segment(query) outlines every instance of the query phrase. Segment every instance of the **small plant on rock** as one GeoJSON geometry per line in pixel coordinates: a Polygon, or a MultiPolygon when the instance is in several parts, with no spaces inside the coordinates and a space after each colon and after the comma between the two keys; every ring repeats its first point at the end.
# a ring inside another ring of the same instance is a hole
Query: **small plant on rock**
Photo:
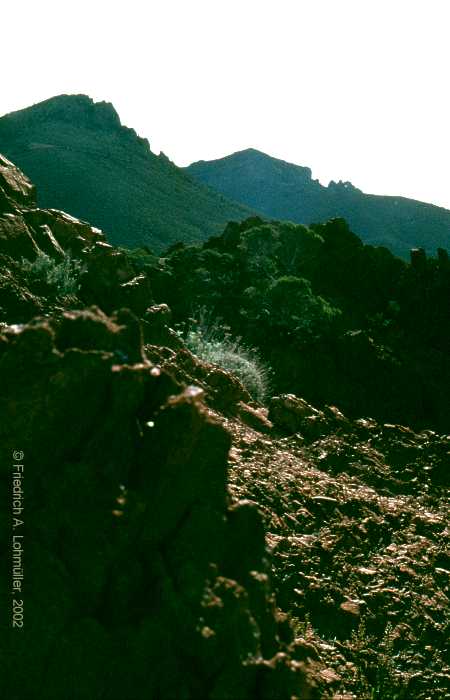
{"type": "Polygon", "coordinates": [[[30,261],[26,259],[22,259],[22,269],[29,274],[32,281],[42,281],[55,289],[60,294],[65,296],[78,293],[79,285],[78,279],[80,274],[84,271],[84,267],[79,260],[74,259],[68,254],[59,262],[42,252],[39,253],[34,261],[30,261]]]}
{"type": "Polygon", "coordinates": [[[190,324],[179,330],[179,334],[191,352],[203,360],[216,365],[237,376],[254,400],[263,403],[268,393],[270,385],[270,369],[261,359],[255,349],[244,345],[241,338],[232,338],[228,328],[216,320],[211,322],[210,318],[206,312],[202,311],[199,315],[199,320],[191,319],[190,324]]]}

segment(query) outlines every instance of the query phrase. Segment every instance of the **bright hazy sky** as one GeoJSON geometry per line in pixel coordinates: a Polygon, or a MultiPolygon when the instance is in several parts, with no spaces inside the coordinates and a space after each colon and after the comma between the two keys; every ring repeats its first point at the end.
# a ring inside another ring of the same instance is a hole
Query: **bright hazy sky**
{"type": "Polygon", "coordinates": [[[450,0],[188,0],[88,0],[24,0],[2,3],[0,114],[19,109],[60,93],[82,93],[114,103],[123,123],[149,139],[153,152],[163,151],[180,166],[195,160],[216,158],[251,146],[286,160],[311,167],[314,176],[326,185],[330,179],[350,180],[366,192],[404,195],[450,207],[450,79],[450,0]]]}

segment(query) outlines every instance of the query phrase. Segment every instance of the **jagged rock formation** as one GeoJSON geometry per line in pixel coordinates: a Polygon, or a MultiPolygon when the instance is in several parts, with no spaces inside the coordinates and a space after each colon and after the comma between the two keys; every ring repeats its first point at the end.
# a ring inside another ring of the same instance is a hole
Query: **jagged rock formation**
{"type": "Polygon", "coordinates": [[[5,213],[13,213],[18,204],[27,205],[34,205],[36,195],[34,186],[28,178],[12,163],[0,155],[0,203],[1,211],[5,213]]]}
{"type": "Polygon", "coordinates": [[[313,179],[310,168],[298,166],[269,156],[254,149],[248,149],[214,161],[200,161],[189,166],[186,171],[200,182],[212,187],[227,197],[258,211],[266,217],[306,224],[325,221],[337,217],[345,218],[352,229],[367,243],[386,246],[397,255],[408,257],[410,248],[422,247],[433,255],[438,247],[450,249],[450,210],[402,197],[382,196],[366,194],[348,182],[332,182],[326,187],[313,179]]]}
{"type": "MultiPolygon", "coordinates": [[[[44,254],[59,262],[64,259],[66,254],[83,257],[89,250],[110,249],[101,231],[60,211],[50,209],[46,210],[37,208],[35,188],[24,174],[5,158],[0,155],[0,322],[23,322],[46,310],[55,303],[64,305],[64,300],[56,298],[54,291],[43,279],[34,281],[24,268],[22,260],[34,261],[39,255],[44,254]]],[[[74,301],[69,298],[66,303],[74,301]]]]}
{"type": "Polygon", "coordinates": [[[105,102],[95,103],[85,95],[62,95],[0,118],[0,150],[26,173],[38,187],[39,206],[44,207],[57,207],[89,221],[108,232],[110,241],[117,245],[139,246],[148,245],[157,252],[177,240],[198,241],[220,231],[228,220],[241,220],[250,214],[247,208],[227,200],[222,196],[200,184],[170,162],[166,156],[153,154],[146,139],[138,137],[134,130],[122,126],[113,105],[105,102]]]}

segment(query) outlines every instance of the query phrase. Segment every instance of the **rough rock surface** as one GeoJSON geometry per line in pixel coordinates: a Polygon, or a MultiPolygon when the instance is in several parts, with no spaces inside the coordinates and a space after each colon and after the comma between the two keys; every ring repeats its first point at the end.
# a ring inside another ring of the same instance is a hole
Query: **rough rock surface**
{"type": "Polygon", "coordinates": [[[304,433],[319,432],[325,422],[325,418],[324,414],[313,407],[304,400],[292,394],[286,394],[272,397],[270,401],[268,417],[272,422],[276,429],[286,434],[294,434],[300,431],[304,433]]]}
{"type": "MultiPolygon", "coordinates": [[[[230,491],[235,500],[246,498],[256,501],[262,510],[270,549],[278,605],[297,619],[297,644],[306,657],[321,665],[318,683],[323,698],[396,698],[422,700],[450,697],[449,614],[450,580],[448,493],[450,469],[450,436],[440,436],[430,430],[415,434],[410,428],[363,419],[351,422],[331,407],[324,412],[319,435],[301,431],[288,437],[262,435],[233,418],[224,420],[232,435],[230,491]]],[[[296,396],[288,399],[294,406],[296,396]]]]}
{"type": "Polygon", "coordinates": [[[35,204],[36,194],[34,186],[28,178],[12,163],[0,154],[0,203],[2,207],[10,206],[14,210],[16,202],[26,205],[31,205],[35,204]]]}
{"type": "Polygon", "coordinates": [[[146,354],[152,361],[156,362],[173,376],[179,382],[183,384],[195,384],[204,390],[207,403],[212,407],[228,415],[234,415],[241,411],[241,403],[247,405],[252,402],[250,395],[238,378],[215,365],[202,361],[183,346],[180,347],[180,341],[176,336],[171,343],[174,349],[152,345],[145,345],[146,354]]]}
{"type": "MultiPolygon", "coordinates": [[[[277,614],[268,576],[262,519],[255,503],[247,500],[227,505],[227,463],[230,435],[203,405],[201,388],[181,389],[169,374],[143,358],[138,320],[124,310],[110,319],[97,310],[64,313],[61,321],[36,320],[25,326],[6,327],[0,337],[0,440],[4,480],[9,479],[13,452],[20,444],[25,464],[23,487],[26,494],[26,580],[23,592],[27,625],[21,632],[7,627],[2,633],[3,687],[8,697],[24,700],[45,692],[45,698],[64,698],[67,686],[78,688],[71,697],[198,698],[313,697],[305,665],[292,659],[289,649],[289,631],[277,614]],[[16,691],[18,669],[22,669],[19,697],[16,691]]],[[[0,530],[5,548],[10,530],[10,513],[4,508],[0,530]]]]}
{"type": "Polygon", "coordinates": [[[42,279],[34,280],[32,274],[26,271],[23,265],[24,259],[32,263],[42,254],[60,263],[67,255],[83,259],[88,259],[97,246],[107,246],[104,234],[97,229],[63,212],[36,208],[34,187],[24,175],[10,162],[0,155],[0,322],[26,322],[39,313],[59,310],[74,303],[74,298],[64,299],[65,294],[49,285],[42,279]]]}

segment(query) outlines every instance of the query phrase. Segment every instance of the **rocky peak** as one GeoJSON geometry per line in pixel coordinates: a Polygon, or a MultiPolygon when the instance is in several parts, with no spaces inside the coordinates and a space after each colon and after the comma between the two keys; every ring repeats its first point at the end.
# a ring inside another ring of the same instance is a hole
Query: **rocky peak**
{"type": "MultiPolygon", "coordinates": [[[[249,148],[244,150],[236,152],[228,157],[230,161],[234,161],[237,164],[250,167],[256,166],[266,175],[273,173],[282,174],[286,168],[295,171],[297,177],[300,173],[306,182],[312,179],[312,172],[310,168],[298,165],[290,164],[281,159],[275,158],[257,149],[249,148]]],[[[226,158],[222,160],[228,160],[226,158]]]]}
{"type": "Polygon", "coordinates": [[[312,183],[312,172],[310,168],[298,165],[291,164],[253,148],[249,148],[235,153],[223,158],[211,161],[199,161],[192,164],[187,168],[187,172],[195,178],[212,187],[217,189],[226,196],[236,201],[242,197],[242,192],[246,192],[248,196],[248,205],[265,214],[265,210],[263,193],[270,193],[280,185],[284,187],[301,189],[312,183]]]}
{"type": "Polygon", "coordinates": [[[52,121],[71,123],[96,129],[117,130],[121,128],[121,123],[117,112],[112,104],[104,101],[96,102],[91,98],[83,94],[73,95],[62,94],[43,101],[23,110],[6,115],[5,119],[23,119],[29,121],[31,116],[36,123],[52,121]]]}
{"type": "Polygon", "coordinates": [[[343,192],[354,193],[358,193],[362,194],[362,190],[361,190],[356,187],[349,181],[345,181],[339,180],[338,182],[331,180],[328,186],[329,191],[333,191],[341,194],[343,192]]]}

